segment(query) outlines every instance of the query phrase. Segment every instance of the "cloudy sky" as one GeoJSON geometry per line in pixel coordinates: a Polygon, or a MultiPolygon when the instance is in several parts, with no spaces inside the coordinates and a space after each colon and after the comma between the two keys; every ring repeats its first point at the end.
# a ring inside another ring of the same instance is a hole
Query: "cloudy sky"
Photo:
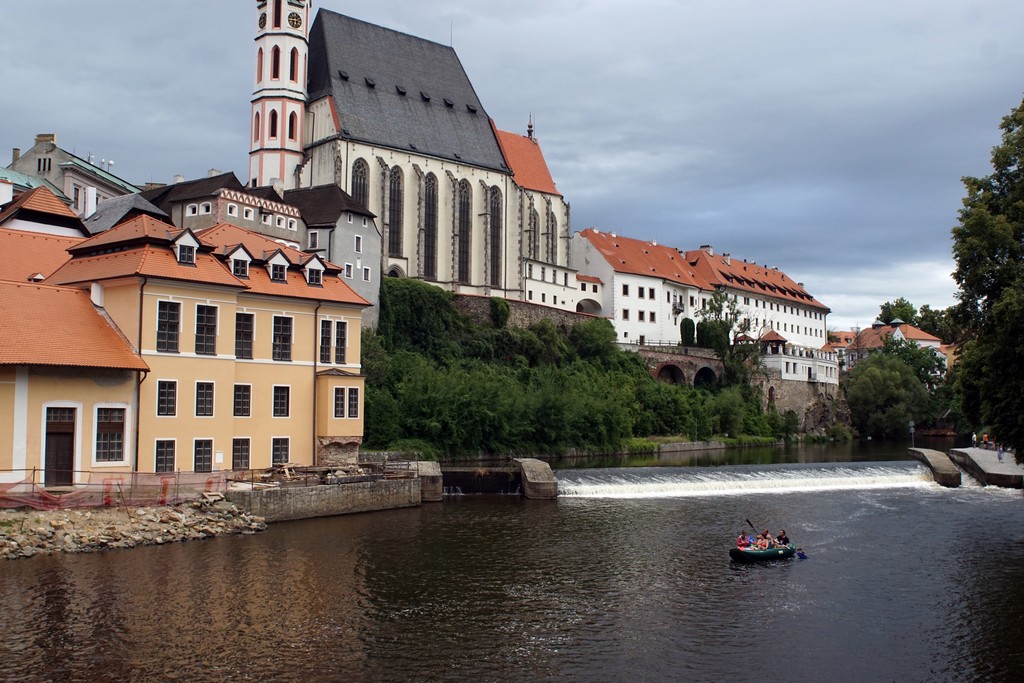
{"type": "MultiPolygon", "coordinates": [[[[870,325],[881,303],[901,296],[940,309],[954,303],[950,234],[963,196],[962,175],[988,175],[1000,119],[1021,102],[1024,91],[1024,2],[1013,0],[521,0],[514,2],[391,0],[316,0],[317,6],[454,46],[486,110],[501,128],[524,133],[530,114],[556,183],[571,203],[574,231],[592,226],[689,250],[704,245],[786,271],[831,309],[830,329],[870,325]]],[[[0,162],[9,164],[12,147],[30,148],[37,132],[56,132],[59,145],[84,157],[114,161],[113,172],[133,182],[169,182],[174,174],[200,178],[211,167],[246,176],[249,100],[252,90],[256,3],[252,0],[37,0],[5,3],[0,75],[5,94],[0,127],[0,162]]]]}

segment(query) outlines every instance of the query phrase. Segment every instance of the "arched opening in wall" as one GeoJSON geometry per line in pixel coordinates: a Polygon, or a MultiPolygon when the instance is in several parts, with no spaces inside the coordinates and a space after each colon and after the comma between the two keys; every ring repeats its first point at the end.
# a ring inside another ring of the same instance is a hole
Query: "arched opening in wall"
{"type": "Polygon", "coordinates": [[[389,223],[388,240],[388,254],[393,257],[402,257],[403,221],[404,196],[403,187],[403,181],[401,169],[396,166],[391,169],[389,183],[388,219],[389,223]]]}
{"type": "Polygon", "coordinates": [[[708,367],[702,367],[696,374],[694,378],[694,386],[698,388],[713,388],[717,382],[717,377],[714,371],[708,367]]]}
{"type": "Polygon", "coordinates": [[[538,242],[539,220],[539,215],[536,209],[531,208],[529,218],[527,243],[528,241],[528,249],[527,254],[530,259],[537,260],[538,256],[538,242]]]}
{"type": "Polygon", "coordinates": [[[288,126],[288,138],[291,140],[297,140],[297,116],[295,112],[289,113],[288,126]]]}
{"type": "Polygon", "coordinates": [[[272,24],[273,28],[281,28],[282,10],[281,4],[282,0],[273,0],[273,11],[272,24]]]}
{"type": "Polygon", "coordinates": [[[489,263],[490,287],[501,287],[502,243],[502,194],[497,186],[490,188],[489,207],[489,227],[490,255],[489,263]]]}
{"type": "Polygon", "coordinates": [[[274,139],[278,137],[278,114],[276,110],[271,110],[269,117],[269,125],[268,138],[274,139]]]}
{"type": "Polygon", "coordinates": [[[592,299],[582,299],[577,303],[576,310],[577,313],[582,313],[600,316],[601,314],[602,308],[600,303],[592,299]]]}
{"type": "Polygon", "coordinates": [[[256,112],[254,115],[253,134],[253,141],[258,142],[261,136],[260,121],[260,113],[256,112]]]}
{"type": "Polygon", "coordinates": [[[263,78],[263,67],[264,53],[262,48],[259,48],[257,54],[257,83],[262,82],[263,78]]]}
{"type": "Polygon", "coordinates": [[[280,79],[280,49],[278,46],[274,46],[271,55],[271,79],[280,79]]]}
{"type": "Polygon", "coordinates": [[[768,388],[767,397],[768,404],[769,408],[774,408],[776,400],[776,393],[775,388],[772,386],[768,388]]]}
{"type": "Polygon", "coordinates": [[[437,243],[438,221],[438,182],[435,174],[431,173],[426,176],[425,185],[424,212],[423,277],[432,280],[437,278],[437,243]]]}
{"type": "Polygon", "coordinates": [[[364,208],[368,207],[368,191],[369,185],[368,181],[369,169],[367,162],[361,158],[353,163],[352,173],[351,192],[352,197],[364,208]]]}
{"type": "Polygon", "coordinates": [[[400,278],[405,277],[405,274],[402,269],[398,266],[393,266],[389,268],[386,274],[387,277],[400,278]]]}
{"type": "Polygon", "coordinates": [[[675,385],[680,385],[685,383],[685,376],[682,370],[677,365],[670,363],[665,363],[657,370],[656,379],[659,381],[675,385]]]}
{"type": "Polygon", "coordinates": [[[460,283],[470,283],[471,266],[471,237],[472,215],[471,188],[469,180],[462,180],[459,185],[458,210],[457,263],[457,278],[460,283]]]}
{"type": "Polygon", "coordinates": [[[298,78],[298,58],[299,54],[297,48],[292,48],[290,55],[290,61],[289,68],[290,80],[293,82],[297,82],[298,78]]]}
{"type": "Polygon", "coordinates": [[[553,211],[549,210],[547,216],[547,221],[546,260],[550,263],[557,263],[557,240],[558,222],[553,211]]]}

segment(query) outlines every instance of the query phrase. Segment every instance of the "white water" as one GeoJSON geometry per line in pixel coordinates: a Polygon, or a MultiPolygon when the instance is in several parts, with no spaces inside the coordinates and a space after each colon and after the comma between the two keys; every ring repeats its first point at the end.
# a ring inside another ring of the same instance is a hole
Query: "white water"
{"type": "Polygon", "coordinates": [[[651,498],[725,496],[806,491],[935,487],[932,474],[925,466],[915,463],[874,463],[864,466],[850,463],[785,466],[739,466],[715,468],[633,468],[561,471],[556,472],[559,496],[583,498],[651,498]]]}

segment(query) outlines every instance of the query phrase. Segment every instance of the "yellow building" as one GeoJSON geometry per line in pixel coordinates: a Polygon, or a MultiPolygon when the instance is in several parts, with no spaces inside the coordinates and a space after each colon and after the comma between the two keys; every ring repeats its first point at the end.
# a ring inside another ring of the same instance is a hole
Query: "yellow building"
{"type": "Polygon", "coordinates": [[[339,278],[339,268],[317,256],[291,249],[266,237],[235,226],[221,224],[194,233],[147,216],[139,216],[69,248],[71,256],[46,282],[87,289],[150,369],[139,378],[134,468],[138,473],[268,468],[272,463],[323,464],[353,458],[362,439],[364,382],[360,366],[360,314],[367,303],[339,278]]]}

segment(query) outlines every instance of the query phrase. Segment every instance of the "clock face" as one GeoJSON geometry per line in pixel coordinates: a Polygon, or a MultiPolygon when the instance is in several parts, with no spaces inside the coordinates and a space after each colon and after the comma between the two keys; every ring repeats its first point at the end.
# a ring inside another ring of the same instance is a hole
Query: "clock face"
{"type": "Polygon", "coordinates": [[[267,19],[266,13],[262,13],[259,17],[258,24],[260,29],[264,29],[266,27],[267,19]]]}
{"type": "Polygon", "coordinates": [[[297,29],[301,27],[302,23],[302,17],[297,13],[293,12],[288,15],[288,20],[289,24],[292,28],[297,29]]]}

